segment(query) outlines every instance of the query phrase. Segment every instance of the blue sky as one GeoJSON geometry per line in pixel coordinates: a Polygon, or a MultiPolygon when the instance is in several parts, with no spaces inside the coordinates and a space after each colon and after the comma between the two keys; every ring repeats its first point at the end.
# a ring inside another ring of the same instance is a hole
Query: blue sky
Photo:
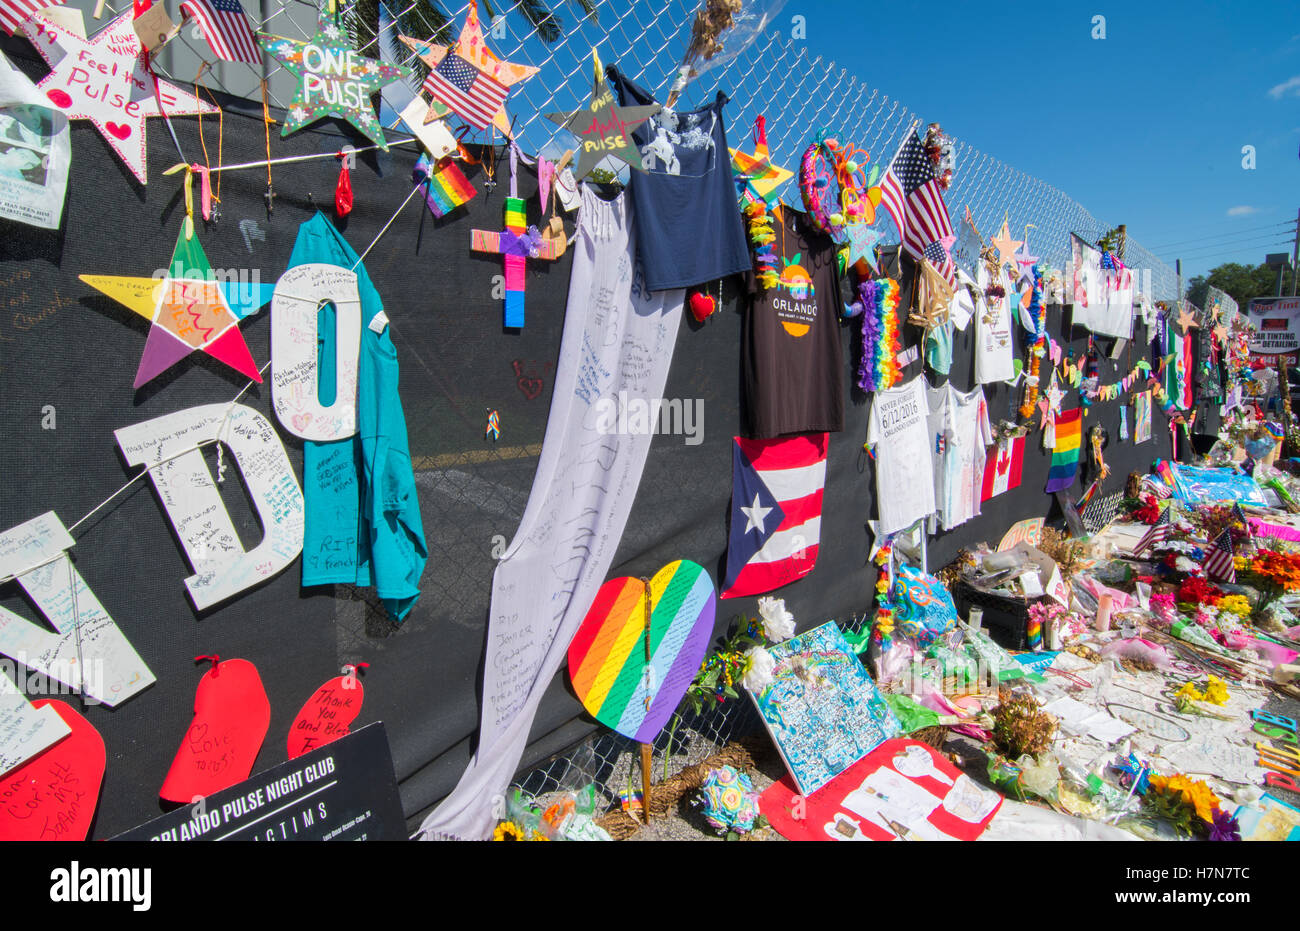
{"type": "Polygon", "coordinates": [[[1266,252],[1290,252],[1286,222],[1294,221],[1300,204],[1300,8],[1296,0],[1252,0],[1235,4],[1195,2],[1118,3],[1107,0],[1037,4],[918,2],[903,0],[868,6],[838,0],[788,0],[776,23],[804,14],[809,45],[816,51],[977,148],[1070,194],[1103,223],[1126,223],[1131,236],[1169,263],[1182,256],[1185,279],[1226,261],[1258,263],[1266,252]],[[1256,169],[1244,170],[1242,146],[1255,146],[1256,169]],[[1105,39],[1092,39],[1094,15],[1105,16],[1105,39]]]}

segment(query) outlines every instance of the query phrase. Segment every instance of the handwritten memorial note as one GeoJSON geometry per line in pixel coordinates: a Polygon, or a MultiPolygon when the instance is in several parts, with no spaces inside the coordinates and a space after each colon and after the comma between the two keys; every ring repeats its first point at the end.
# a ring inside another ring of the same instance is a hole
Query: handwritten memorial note
{"type": "Polygon", "coordinates": [[[361,308],[356,273],[333,264],[315,263],[292,267],[278,280],[272,300],[272,390],[275,413],[286,429],[305,440],[328,441],[348,438],[357,432],[356,398],[361,328],[361,308]],[[333,386],[327,389],[330,403],[322,403],[317,341],[332,336],[335,349],[333,386]],[[329,302],[335,310],[335,334],[318,333],[319,308],[329,302]]]}
{"type": "Polygon", "coordinates": [[[60,840],[81,841],[88,835],[99,796],[106,764],[105,744],[97,731],[76,709],[61,701],[42,699],[33,703],[40,714],[50,714],[59,720],[67,734],[65,738],[0,779],[0,840],[56,841],[60,840]]]}
{"type": "Polygon", "coordinates": [[[54,629],[54,633],[0,606],[0,653],[83,694],[87,700],[114,706],[152,684],[156,679],[80,575],[67,553],[74,541],[55,513],[50,511],[0,534],[0,577],[13,576],[54,629]]]}
{"type": "Polygon", "coordinates": [[[0,674],[0,777],[68,735],[69,729],[52,708],[34,708],[8,677],[0,674]]]}
{"type": "Polygon", "coordinates": [[[351,724],[360,712],[364,698],[363,686],[355,675],[332,678],[316,690],[297,715],[290,729],[287,746],[289,759],[293,759],[347,735],[351,724]]]}
{"type": "Polygon", "coordinates": [[[128,464],[154,466],[148,472],[195,573],[184,581],[195,606],[200,611],[225,600],[281,572],[303,551],[305,512],[303,495],[286,452],[272,424],[258,412],[244,405],[223,403],[197,406],[114,431],[128,464]],[[198,444],[217,439],[224,441],[241,472],[264,532],[263,540],[251,550],[244,551],[198,444]]]}

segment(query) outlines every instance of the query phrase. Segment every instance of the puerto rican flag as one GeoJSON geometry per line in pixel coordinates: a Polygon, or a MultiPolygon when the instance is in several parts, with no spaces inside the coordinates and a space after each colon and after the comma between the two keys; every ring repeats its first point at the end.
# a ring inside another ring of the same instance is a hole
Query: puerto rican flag
{"type": "Polygon", "coordinates": [[[732,511],[726,574],[721,598],[759,595],[793,582],[812,571],[817,559],[829,433],[821,433],[786,438],[752,440],[734,437],[732,511]]]}
{"type": "Polygon", "coordinates": [[[1013,439],[1009,445],[998,444],[989,453],[986,461],[981,492],[981,502],[1019,486],[1022,472],[1025,437],[1021,436],[1013,439]]]}

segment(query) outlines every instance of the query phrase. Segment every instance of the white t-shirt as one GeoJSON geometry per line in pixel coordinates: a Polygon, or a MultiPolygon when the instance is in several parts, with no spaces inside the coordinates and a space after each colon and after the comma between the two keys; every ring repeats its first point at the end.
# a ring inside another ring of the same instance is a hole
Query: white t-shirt
{"type": "Polygon", "coordinates": [[[981,290],[975,311],[976,324],[975,371],[975,381],[979,384],[1008,381],[1014,378],[1014,331],[1010,304],[1013,294],[1010,284],[1004,277],[1002,283],[1006,293],[1001,300],[989,300],[983,296],[982,291],[988,284],[988,274],[982,266],[979,272],[979,285],[981,290]]]}
{"type": "Polygon", "coordinates": [[[873,397],[867,442],[875,448],[876,494],[879,517],[878,533],[883,536],[903,530],[935,511],[934,481],[927,416],[928,410],[925,381],[919,376],[903,386],[876,392],[873,397]]]}
{"type": "Polygon", "coordinates": [[[950,382],[940,387],[928,389],[928,426],[932,441],[930,445],[933,462],[935,500],[943,529],[949,530],[980,514],[980,503],[987,446],[994,442],[986,403],[981,386],[965,394],[955,391],[950,382]]]}

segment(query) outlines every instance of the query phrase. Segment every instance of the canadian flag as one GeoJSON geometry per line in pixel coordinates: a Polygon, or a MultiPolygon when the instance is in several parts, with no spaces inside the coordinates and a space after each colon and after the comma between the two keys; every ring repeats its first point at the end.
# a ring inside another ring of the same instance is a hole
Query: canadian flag
{"type": "Polygon", "coordinates": [[[981,502],[1014,488],[1018,487],[1021,482],[1025,437],[1021,436],[1012,439],[1009,444],[1005,441],[998,444],[988,455],[984,472],[981,494],[981,502]]]}

